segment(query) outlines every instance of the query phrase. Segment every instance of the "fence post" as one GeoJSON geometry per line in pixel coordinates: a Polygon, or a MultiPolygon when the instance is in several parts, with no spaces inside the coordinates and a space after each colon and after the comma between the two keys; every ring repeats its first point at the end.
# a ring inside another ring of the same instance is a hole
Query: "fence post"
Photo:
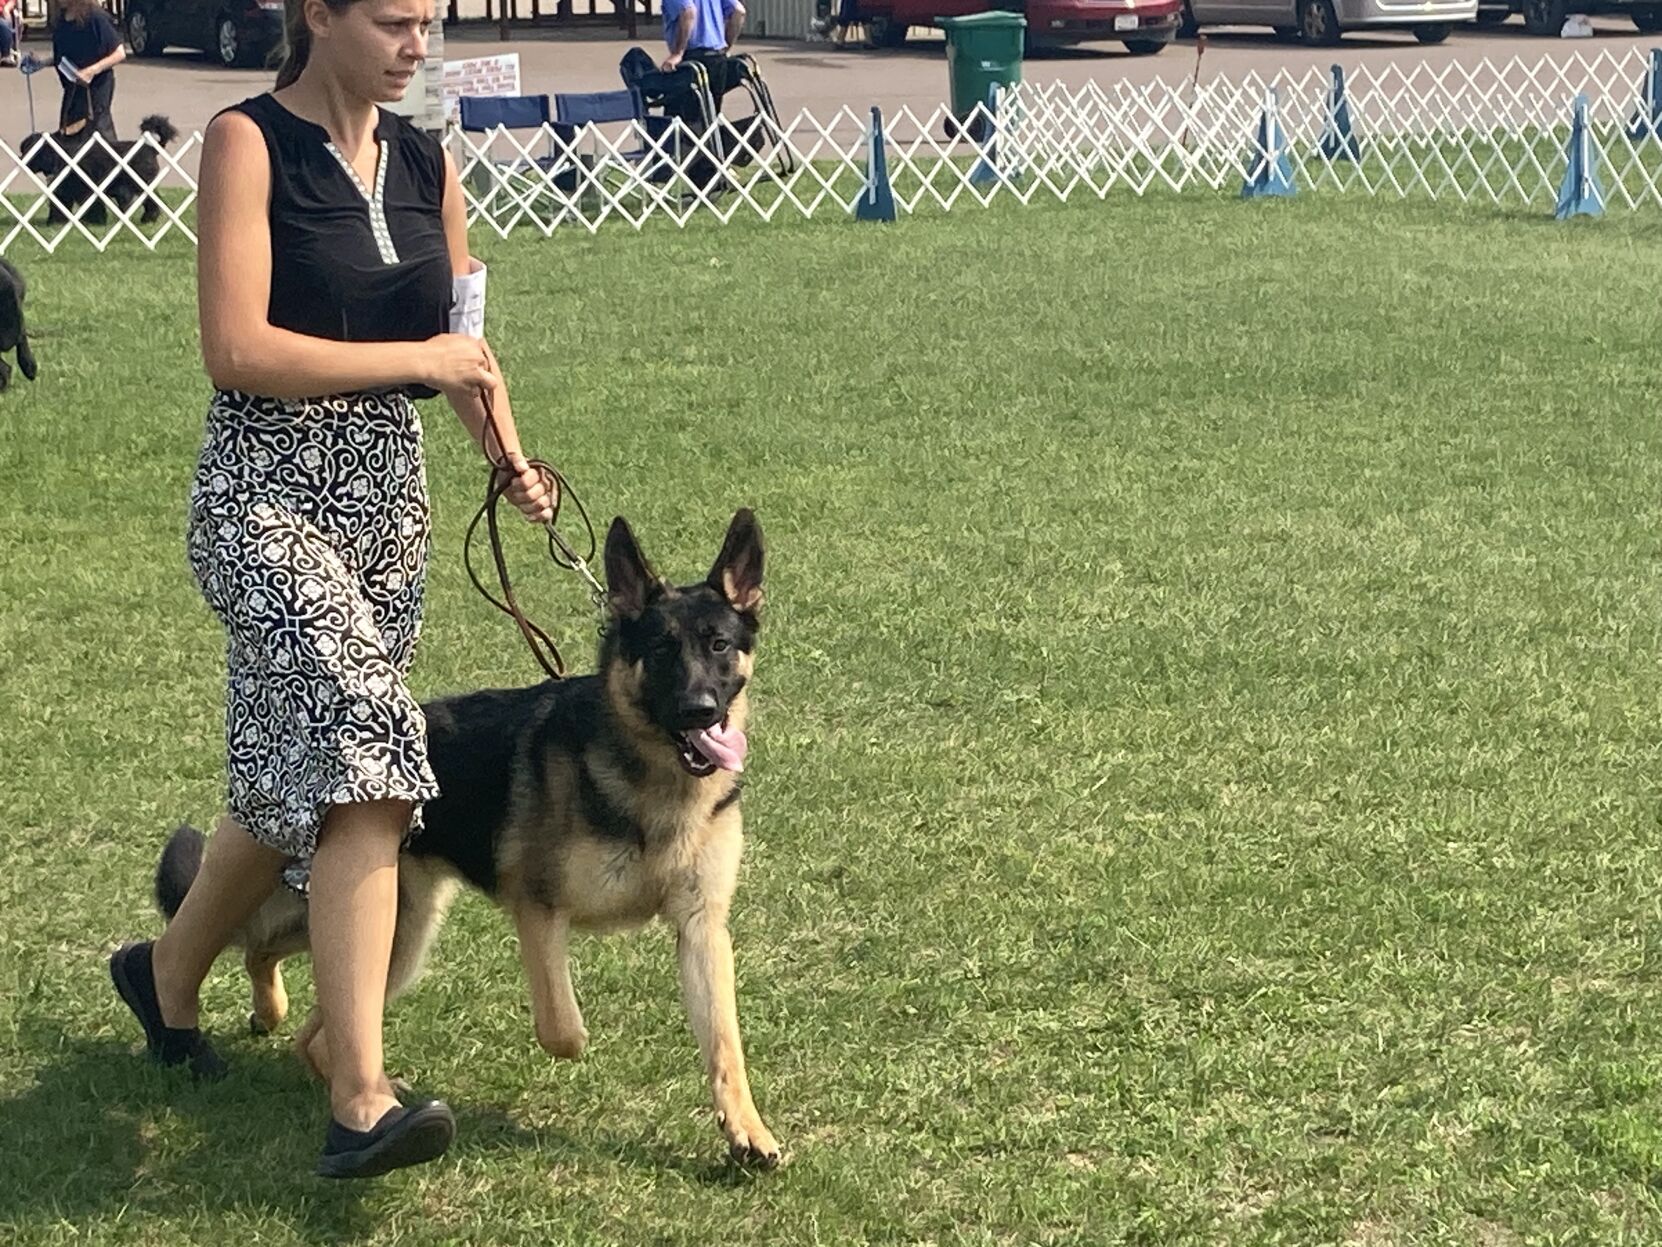
{"type": "Polygon", "coordinates": [[[1285,137],[1280,123],[1276,88],[1268,88],[1255,139],[1257,150],[1256,162],[1242,186],[1241,197],[1247,199],[1262,197],[1290,197],[1296,193],[1290,161],[1287,156],[1285,137]]]}
{"type": "Polygon", "coordinates": [[[857,220],[891,222],[896,219],[896,210],[886,162],[886,143],[880,109],[873,105],[868,135],[867,180],[855,205],[855,215],[857,220]]]}
{"type": "Polygon", "coordinates": [[[1566,220],[1579,215],[1599,216],[1603,214],[1605,197],[1598,175],[1598,149],[1593,142],[1587,114],[1588,102],[1586,94],[1578,94],[1575,100],[1571,130],[1567,148],[1567,168],[1559,193],[1555,213],[1557,220],[1566,220]]]}
{"type": "Polygon", "coordinates": [[[1638,109],[1630,121],[1627,131],[1628,137],[1636,143],[1647,136],[1662,137],[1662,48],[1650,50],[1647,68],[1644,93],[1638,109]]]}
{"type": "Polygon", "coordinates": [[[998,83],[992,83],[988,85],[987,97],[984,104],[988,122],[985,127],[985,140],[978,158],[969,175],[970,184],[978,187],[998,182],[997,161],[997,148],[999,128],[998,117],[998,83]]]}
{"type": "Polygon", "coordinates": [[[1331,84],[1327,104],[1327,119],[1319,150],[1329,161],[1344,159],[1354,163],[1360,161],[1360,145],[1353,128],[1343,70],[1340,65],[1331,65],[1331,84]]]}

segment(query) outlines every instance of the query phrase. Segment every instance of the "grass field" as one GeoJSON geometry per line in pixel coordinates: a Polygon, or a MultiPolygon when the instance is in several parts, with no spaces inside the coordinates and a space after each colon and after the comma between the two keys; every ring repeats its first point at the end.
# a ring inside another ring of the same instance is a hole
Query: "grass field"
{"type": "MultiPolygon", "coordinates": [[[[789,1152],[785,1169],[755,1176],[728,1167],[678,1000],[671,940],[660,930],[578,945],[577,984],[593,1039],[582,1063],[554,1064],[535,1045],[509,926],[477,899],[460,903],[424,982],[389,1015],[389,1061],[456,1106],[463,1132],[449,1158],[428,1170],[345,1189],[309,1177],[326,1108],[280,1040],[247,1037],[242,973],[228,959],[204,1000],[235,1076],[207,1089],[147,1067],[103,964],[116,941],[155,930],[147,877],[169,827],[212,818],[220,792],[221,637],[183,562],[183,507],[204,411],[188,254],[26,257],[43,377],[0,401],[0,1243],[329,1243],[1606,1244],[1662,1241],[1662,864],[1656,851],[1662,750],[1662,389],[1653,214],[1588,223],[1310,198],[1270,206],[1196,197],[965,214],[868,229],[837,222],[491,243],[493,321],[529,448],[562,464],[602,519],[625,512],[664,571],[701,576],[735,506],[756,506],[771,546],[743,880],[735,914],[741,1014],[759,1106],[789,1152]]],[[[458,547],[482,478],[453,421],[427,413],[437,538],[418,692],[530,681],[534,670],[511,625],[471,595],[458,547]]],[[[578,584],[538,566],[532,540],[515,549],[528,598],[582,656],[591,628],[578,584]]],[[[301,961],[289,977],[300,1008],[311,996],[301,961]]]]}

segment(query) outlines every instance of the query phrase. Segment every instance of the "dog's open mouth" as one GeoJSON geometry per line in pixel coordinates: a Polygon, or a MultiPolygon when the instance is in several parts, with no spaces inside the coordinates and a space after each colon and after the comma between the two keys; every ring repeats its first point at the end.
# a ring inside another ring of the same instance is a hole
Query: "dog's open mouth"
{"type": "Polygon", "coordinates": [[[695,777],[706,777],[720,770],[742,773],[744,757],[747,751],[747,740],[744,733],[724,719],[718,726],[673,734],[683,769],[695,777]]]}

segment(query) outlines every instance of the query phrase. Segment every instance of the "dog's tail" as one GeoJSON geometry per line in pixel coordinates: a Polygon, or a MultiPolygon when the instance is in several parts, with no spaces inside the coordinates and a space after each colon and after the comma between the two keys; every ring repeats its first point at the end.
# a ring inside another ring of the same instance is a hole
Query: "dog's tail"
{"type": "Polygon", "coordinates": [[[160,911],[170,920],[175,916],[200,869],[204,852],[205,838],[199,830],[187,824],[182,824],[173,833],[163,850],[155,875],[155,898],[160,911]]]}
{"type": "Polygon", "coordinates": [[[140,131],[151,135],[161,147],[167,148],[178,136],[178,131],[166,116],[157,113],[144,117],[140,123],[140,131]]]}

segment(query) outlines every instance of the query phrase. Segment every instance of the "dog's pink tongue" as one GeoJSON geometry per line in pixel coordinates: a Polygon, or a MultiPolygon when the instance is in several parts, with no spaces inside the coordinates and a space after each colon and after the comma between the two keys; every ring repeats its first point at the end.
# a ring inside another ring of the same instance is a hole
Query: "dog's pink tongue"
{"type": "Polygon", "coordinates": [[[725,723],[713,728],[701,729],[691,734],[690,739],[695,748],[709,761],[719,768],[734,772],[742,772],[744,759],[748,747],[747,738],[742,730],[725,723]]]}

